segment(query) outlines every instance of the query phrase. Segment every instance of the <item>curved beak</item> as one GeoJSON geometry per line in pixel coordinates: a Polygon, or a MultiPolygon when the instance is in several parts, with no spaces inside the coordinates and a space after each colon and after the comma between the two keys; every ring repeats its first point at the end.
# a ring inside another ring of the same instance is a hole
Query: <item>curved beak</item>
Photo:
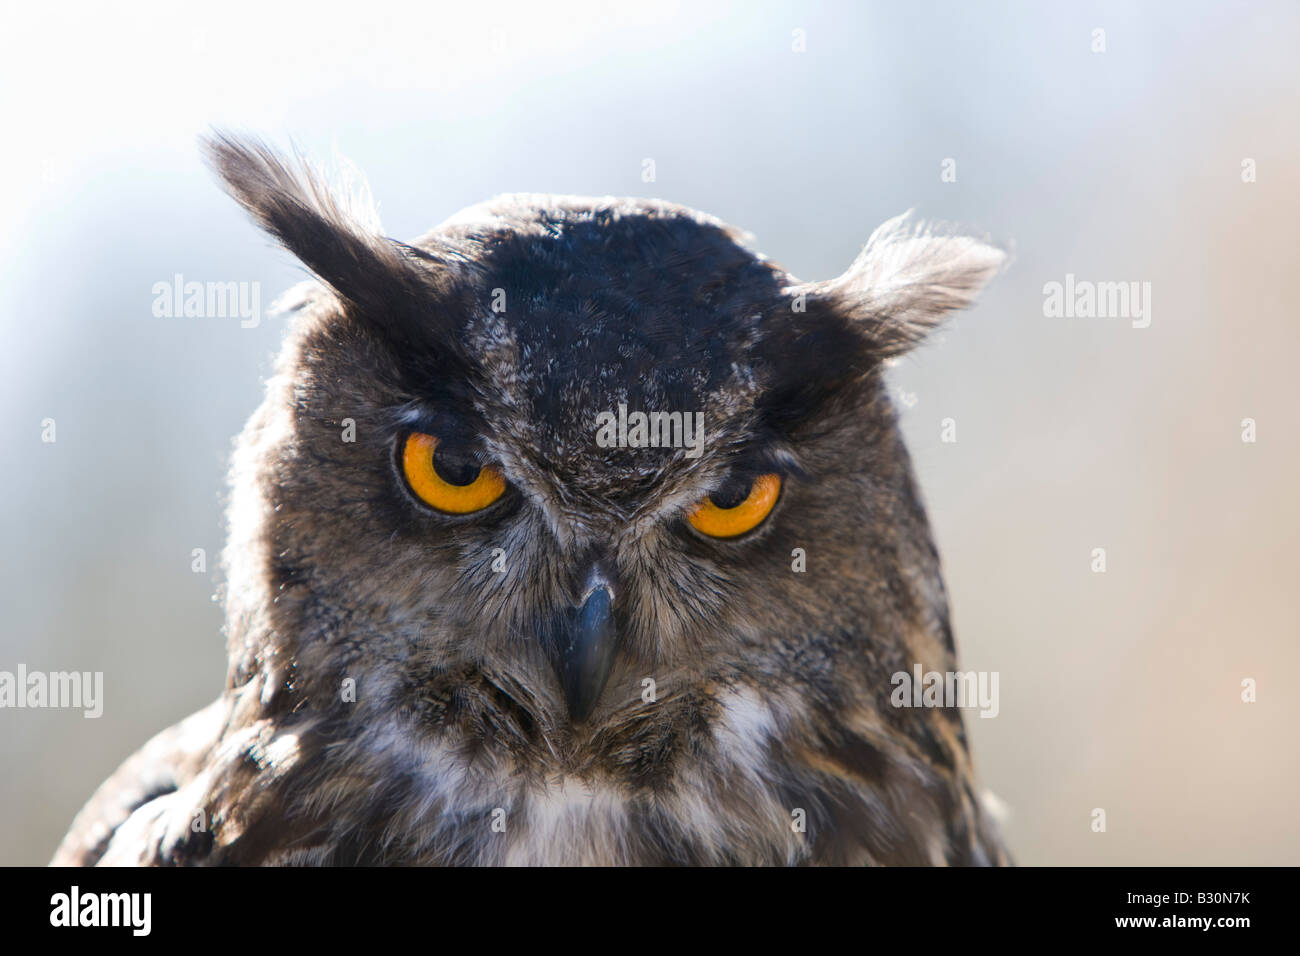
{"type": "Polygon", "coordinates": [[[580,603],[562,624],[554,650],[553,662],[565,695],[570,717],[580,722],[589,715],[608,679],[617,649],[618,636],[613,613],[614,595],[613,586],[600,570],[594,568],[588,576],[580,603]]]}

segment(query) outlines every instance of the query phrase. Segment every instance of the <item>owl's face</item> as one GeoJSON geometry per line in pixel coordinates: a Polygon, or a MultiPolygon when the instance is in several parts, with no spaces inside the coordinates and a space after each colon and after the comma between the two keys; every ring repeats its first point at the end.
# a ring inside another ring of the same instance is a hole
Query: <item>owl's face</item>
{"type": "Polygon", "coordinates": [[[647,707],[697,720],[709,687],[736,679],[837,684],[836,649],[875,627],[883,640],[864,652],[882,673],[911,665],[899,621],[946,622],[937,563],[881,376],[883,362],[911,346],[943,313],[966,303],[997,266],[1001,254],[970,240],[938,239],[890,225],[843,278],[803,285],[749,249],[738,233],[703,215],[661,202],[515,195],[466,211],[409,246],[381,238],[347,217],[319,188],[258,148],[220,141],[213,155],[233,194],[320,278],[294,307],[292,331],[265,404],[247,429],[236,457],[228,571],[233,682],[263,674],[266,699],[282,690],[377,721],[393,714],[425,727],[459,714],[503,747],[591,750],[601,738],[616,755],[620,733],[643,722],[647,707]]]}

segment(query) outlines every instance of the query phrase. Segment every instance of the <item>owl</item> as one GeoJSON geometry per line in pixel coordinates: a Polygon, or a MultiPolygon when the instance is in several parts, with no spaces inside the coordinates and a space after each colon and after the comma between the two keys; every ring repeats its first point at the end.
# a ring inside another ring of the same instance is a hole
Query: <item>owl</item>
{"type": "Polygon", "coordinates": [[[385,238],[371,212],[304,163],[253,140],[215,134],[204,149],[230,195],[313,275],[284,306],[290,329],[263,401],[235,445],[222,587],[230,667],[220,699],[148,743],[96,791],[57,850],[54,864],[231,865],[985,865],[1009,862],[994,821],[979,793],[959,706],[898,699],[899,676],[957,668],[941,566],[885,381],[886,366],[973,299],[1005,258],[984,241],[914,225],[905,215],[881,225],[842,276],[803,283],[754,250],[748,235],[709,216],[665,201],[515,194],[470,207],[412,243],[385,238]]]}

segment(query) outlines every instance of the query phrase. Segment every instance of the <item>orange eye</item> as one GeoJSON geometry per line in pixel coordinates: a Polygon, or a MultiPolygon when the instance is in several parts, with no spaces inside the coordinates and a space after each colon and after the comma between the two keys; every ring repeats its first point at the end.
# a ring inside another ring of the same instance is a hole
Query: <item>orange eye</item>
{"type": "Polygon", "coordinates": [[[781,480],[778,474],[771,473],[760,476],[754,481],[745,498],[733,507],[720,507],[709,496],[699,502],[688,516],[688,520],[695,529],[709,536],[719,538],[730,538],[738,536],[758,526],[772,510],[777,500],[781,486],[781,480]]]}
{"type": "MultiPolygon", "coordinates": [[[[441,475],[434,462],[439,440],[434,436],[422,433],[413,433],[406,438],[402,451],[402,466],[405,477],[411,489],[421,500],[438,511],[455,515],[469,514],[484,509],[501,497],[506,487],[506,482],[498,468],[486,466],[468,474],[447,474],[454,479],[467,478],[464,483],[456,483],[441,475]]],[[[461,466],[460,472],[468,470],[461,466]]]]}

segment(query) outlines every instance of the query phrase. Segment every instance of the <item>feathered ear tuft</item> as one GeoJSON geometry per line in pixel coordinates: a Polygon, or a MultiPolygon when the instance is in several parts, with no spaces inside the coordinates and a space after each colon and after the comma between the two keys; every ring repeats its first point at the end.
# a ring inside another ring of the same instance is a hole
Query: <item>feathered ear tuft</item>
{"type": "Polygon", "coordinates": [[[857,324],[872,343],[877,354],[886,358],[905,354],[941,324],[947,314],[968,307],[1006,260],[1005,252],[973,237],[941,234],[921,223],[909,223],[910,211],[888,221],[877,228],[849,269],[837,278],[788,290],[825,302],[857,324]]]}
{"type": "Polygon", "coordinates": [[[300,158],[290,163],[262,142],[215,133],[201,141],[207,160],[224,183],[227,191],[262,227],[343,298],[365,310],[383,310],[394,296],[417,294],[423,285],[403,246],[383,237],[364,185],[360,195],[333,192],[321,176],[300,158]]]}
{"type": "Polygon", "coordinates": [[[324,178],[300,158],[288,162],[261,141],[215,133],[201,141],[209,163],[222,180],[229,194],[267,231],[357,312],[358,317],[405,353],[430,353],[447,357],[460,354],[453,325],[457,309],[436,307],[448,303],[452,294],[447,264],[434,256],[383,236],[366,188],[331,190],[324,178]]]}

